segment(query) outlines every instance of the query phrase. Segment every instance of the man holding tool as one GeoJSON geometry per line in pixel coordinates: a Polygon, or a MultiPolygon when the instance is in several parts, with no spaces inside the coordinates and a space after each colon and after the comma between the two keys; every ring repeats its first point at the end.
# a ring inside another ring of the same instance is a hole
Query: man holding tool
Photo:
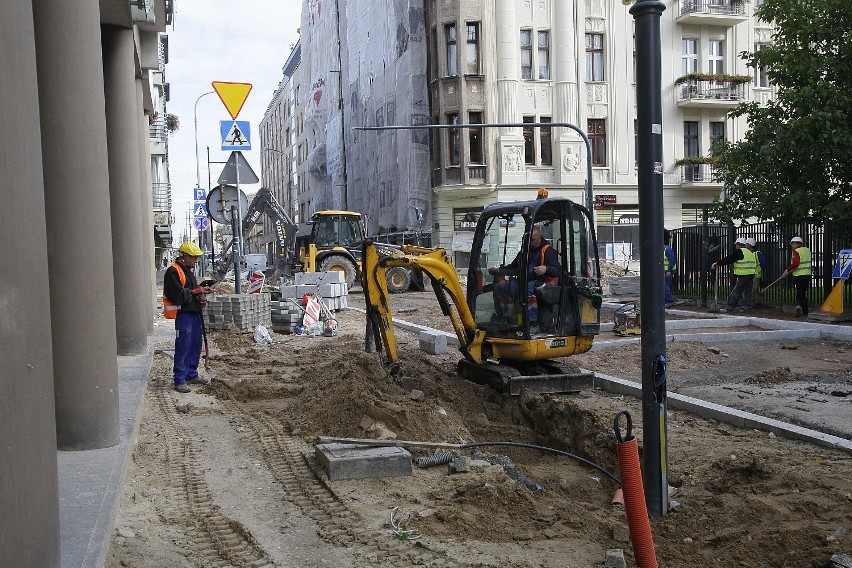
{"type": "Polygon", "coordinates": [[[726,308],[722,308],[719,312],[733,312],[742,297],[743,305],[740,311],[747,312],[752,310],[752,287],[755,271],[755,254],[746,247],[747,242],[745,238],[738,238],[735,243],[735,249],[731,254],[711,264],[711,269],[715,270],[718,266],[734,264],[735,284],[729,295],[726,308]]]}
{"type": "Polygon", "coordinates": [[[782,278],[792,273],[796,290],[796,303],[795,312],[797,317],[808,317],[808,300],[807,296],[811,281],[812,267],[812,257],[810,249],[804,245],[802,237],[795,236],[790,240],[790,245],[793,249],[790,263],[782,274],[782,278]]]}
{"type": "Polygon", "coordinates": [[[166,271],[164,278],[163,294],[164,316],[168,319],[174,319],[176,332],[173,373],[175,390],[181,393],[189,393],[191,384],[209,384],[209,379],[198,376],[198,371],[204,328],[202,311],[206,303],[205,294],[210,292],[210,288],[198,285],[194,272],[194,268],[198,260],[203,254],[198,245],[192,242],[186,242],[179,247],[179,255],[175,261],[166,271]]]}

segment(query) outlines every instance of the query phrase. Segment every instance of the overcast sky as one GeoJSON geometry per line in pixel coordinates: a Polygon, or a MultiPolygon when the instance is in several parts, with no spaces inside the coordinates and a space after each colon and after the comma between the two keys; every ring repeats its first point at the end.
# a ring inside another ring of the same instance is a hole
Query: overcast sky
{"type": "MultiPolygon", "coordinates": [[[[252,88],[237,120],[250,122],[252,150],[244,153],[256,174],[260,177],[260,151],[258,131],[260,122],[282,77],[282,69],[290,53],[290,46],[297,42],[302,0],[177,0],[173,23],[167,30],[169,41],[169,62],[166,66],[166,79],[170,86],[170,98],[166,111],[179,116],[180,128],[169,140],[169,165],[175,221],[172,233],[176,243],[182,242],[187,226],[187,218],[198,176],[202,188],[208,189],[207,147],[210,146],[210,162],[225,162],[230,155],[229,151],[221,151],[220,120],[230,120],[230,116],[217,94],[202,95],[213,90],[211,81],[250,83],[252,88]],[[197,109],[198,175],[196,165],[194,111],[197,109]]],[[[210,163],[210,176],[214,188],[224,165],[210,163]]],[[[247,193],[254,193],[260,186],[256,184],[240,188],[247,193]]]]}

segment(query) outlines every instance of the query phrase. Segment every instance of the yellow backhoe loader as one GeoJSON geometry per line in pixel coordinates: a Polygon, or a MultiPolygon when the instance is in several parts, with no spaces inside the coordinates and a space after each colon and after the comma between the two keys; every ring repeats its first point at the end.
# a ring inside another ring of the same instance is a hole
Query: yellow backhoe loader
{"type": "Polygon", "coordinates": [[[491,204],[478,217],[472,244],[466,284],[464,288],[446,249],[402,246],[397,254],[385,254],[372,240],[364,240],[362,254],[362,282],[367,308],[368,330],[381,350],[385,368],[397,381],[403,373],[396,342],[386,273],[396,267],[421,270],[429,279],[444,314],[450,318],[463,356],[456,367],[460,376],[510,394],[518,394],[525,388],[537,392],[571,392],[591,387],[593,376],[558,359],[588,351],[600,329],[601,293],[596,239],[589,211],[566,198],[544,198],[533,201],[491,204]],[[543,262],[543,249],[530,242],[537,231],[555,252],[559,265],[544,283],[533,268],[543,262]]]}

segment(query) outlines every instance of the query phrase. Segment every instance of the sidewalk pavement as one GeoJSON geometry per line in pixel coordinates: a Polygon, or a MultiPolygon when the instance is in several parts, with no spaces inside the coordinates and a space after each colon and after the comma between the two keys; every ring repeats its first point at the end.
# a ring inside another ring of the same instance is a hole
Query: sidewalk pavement
{"type": "Polygon", "coordinates": [[[119,417],[121,437],[118,445],[109,448],[79,451],[58,451],[58,461],[61,568],[102,568],[116,522],[127,469],[138,429],[141,406],[144,399],[153,358],[154,346],[174,337],[174,329],[171,324],[158,320],[149,343],[149,353],[138,356],[118,356],[119,417]]]}

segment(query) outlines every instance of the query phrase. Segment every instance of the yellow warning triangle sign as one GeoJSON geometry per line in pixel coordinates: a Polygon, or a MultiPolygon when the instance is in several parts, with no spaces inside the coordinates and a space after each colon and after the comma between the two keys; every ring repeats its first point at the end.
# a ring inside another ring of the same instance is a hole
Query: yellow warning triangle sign
{"type": "Polygon", "coordinates": [[[236,119],[244,104],[252,87],[252,84],[246,83],[212,81],[212,86],[218,95],[233,119],[236,119]]]}

